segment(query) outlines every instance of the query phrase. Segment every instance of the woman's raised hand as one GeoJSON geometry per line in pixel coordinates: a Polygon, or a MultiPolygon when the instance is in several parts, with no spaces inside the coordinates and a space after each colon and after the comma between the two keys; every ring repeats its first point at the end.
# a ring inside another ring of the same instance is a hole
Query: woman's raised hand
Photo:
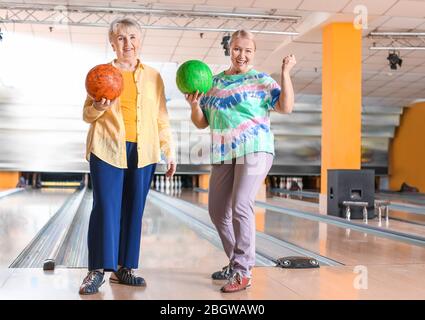
{"type": "Polygon", "coordinates": [[[291,54],[285,57],[284,58],[282,62],[282,72],[286,72],[289,73],[291,69],[295,66],[296,62],[295,55],[291,54]]]}

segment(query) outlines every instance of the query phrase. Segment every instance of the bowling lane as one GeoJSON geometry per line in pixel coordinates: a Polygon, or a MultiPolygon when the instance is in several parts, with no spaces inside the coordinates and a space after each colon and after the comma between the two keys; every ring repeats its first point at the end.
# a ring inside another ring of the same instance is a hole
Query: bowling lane
{"type": "Polygon", "coordinates": [[[147,268],[163,268],[192,270],[192,272],[201,273],[205,276],[227,264],[227,258],[222,249],[217,247],[208,240],[202,237],[181,220],[153,202],[149,195],[143,219],[142,234],[142,242],[140,254],[140,265],[142,269],[147,268]]]}
{"type": "MultiPolygon", "coordinates": [[[[391,201],[390,209],[393,209],[393,211],[401,210],[403,213],[403,209],[407,213],[421,213],[425,216],[425,195],[420,193],[409,193],[387,192],[380,192],[375,194],[376,199],[385,200],[391,201]]],[[[280,197],[291,199],[300,200],[309,202],[318,203],[319,195],[317,192],[309,191],[290,191],[285,189],[273,188],[270,193],[280,197]]]]}
{"type": "MultiPolygon", "coordinates": [[[[423,237],[425,236],[425,224],[416,222],[418,218],[425,218],[425,216],[416,217],[416,220],[410,221],[413,215],[414,214],[403,212],[404,211],[389,209],[389,221],[385,221],[384,215],[380,224],[377,217],[368,221],[368,226],[378,227],[386,230],[395,231],[418,236],[423,237]]],[[[319,207],[318,203],[308,202],[297,200],[292,197],[287,198],[283,197],[269,196],[266,200],[267,204],[278,206],[284,208],[299,210],[310,213],[319,214],[319,207]]],[[[360,225],[364,225],[361,219],[352,219],[351,222],[356,223],[360,225]]]]}
{"type": "Polygon", "coordinates": [[[22,191],[22,189],[20,188],[15,188],[9,189],[11,188],[6,189],[4,188],[0,188],[0,199],[14,193],[22,191]]]}
{"type": "Polygon", "coordinates": [[[421,193],[409,193],[387,192],[381,192],[377,194],[377,198],[378,197],[382,199],[389,200],[392,202],[396,202],[406,204],[416,205],[420,205],[424,206],[425,204],[425,195],[421,193]]]}
{"type": "Polygon", "coordinates": [[[7,268],[37,233],[56,212],[62,206],[66,200],[74,191],[73,189],[26,189],[26,190],[6,196],[0,200],[0,268],[7,268]]]}
{"type": "MultiPolygon", "coordinates": [[[[411,221],[416,223],[410,223],[408,219],[412,218],[412,214],[403,212],[398,210],[389,210],[389,216],[396,219],[391,219],[387,222],[383,218],[380,225],[377,218],[368,220],[368,225],[385,229],[425,237],[425,224],[417,223],[417,220],[411,221]]],[[[275,193],[267,193],[266,203],[268,204],[290,209],[299,210],[320,215],[318,201],[310,197],[306,198],[301,196],[288,194],[281,196],[275,196],[275,193]]],[[[206,192],[192,192],[186,191],[178,195],[174,195],[190,202],[194,201],[205,208],[207,208],[208,197],[206,192]]],[[[364,223],[360,220],[350,220],[361,225],[364,223]]]]}
{"type": "MultiPolygon", "coordinates": [[[[215,281],[210,278],[211,273],[220,269],[229,262],[223,250],[205,238],[175,215],[156,203],[148,196],[143,219],[141,247],[138,270],[135,272],[145,278],[148,284],[148,290],[106,283],[102,286],[100,294],[88,296],[80,296],[77,289],[88,271],[84,268],[58,268],[52,273],[33,268],[8,269],[0,272],[0,295],[0,299],[32,299],[36,297],[43,299],[81,299],[85,300],[100,299],[130,299],[134,300],[167,299],[285,299],[295,299],[299,297],[296,293],[269,276],[266,268],[254,268],[255,290],[247,290],[231,296],[221,293],[219,289],[223,285],[224,281],[215,281]]],[[[91,205],[84,210],[85,220],[90,215],[91,205]]],[[[79,234],[83,239],[87,239],[87,234],[85,230],[79,234]]],[[[87,202],[92,202],[92,195],[89,191],[87,202]]],[[[108,272],[106,279],[110,276],[108,272]]]]}
{"type": "Polygon", "coordinates": [[[265,225],[265,232],[270,235],[285,241],[293,243],[327,257],[349,265],[367,264],[382,265],[409,263],[421,263],[425,262],[425,247],[411,244],[377,236],[375,235],[329,224],[323,222],[319,222],[297,217],[270,210],[266,210],[265,225]]]}
{"type": "MultiPolygon", "coordinates": [[[[165,268],[195,270],[208,274],[221,267],[227,263],[227,259],[222,249],[217,247],[209,241],[201,236],[189,226],[160,206],[153,202],[149,194],[147,200],[143,218],[141,246],[140,251],[139,265],[142,271],[146,268],[165,268]]],[[[77,268],[87,268],[87,234],[91,209],[92,209],[93,195],[92,191],[88,191],[83,200],[83,212],[80,213],[78,228],[72,229],[72,235],[67,242],[63,261],[59,259],[58,263],[63,266],[77,268]]]]}
{"type": "MultiPolygon", "coordinates": [[[[367,264],[383,264],[421,263],[425,262],[425,247],[418,246],[365,233],[354,230],[294,216],[271,210],[266,210],[260,207],[261,214],[264,214],[264,230],[259,230],[278,239],[289,242],[321,255],[348,265],[367,264]]],[[[180,198],[206,208],[205,194],[188,191],[182,191],[180,198]]]]}

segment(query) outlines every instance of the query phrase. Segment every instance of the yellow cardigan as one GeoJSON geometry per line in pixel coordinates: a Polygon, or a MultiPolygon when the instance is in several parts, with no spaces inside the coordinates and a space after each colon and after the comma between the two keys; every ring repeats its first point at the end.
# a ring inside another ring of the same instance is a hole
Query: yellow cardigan
{"type": "MultiPolygon", "coordinates": [[[[139,168],[161,161],[161,150],[168,160],[175,160],[175,153],[166,104],[163,81],[160,75],[155,69],[143,64],[139,61],[135,71],[135,76],[137,91],[137,132],[138,164],[139,168]]],[[[84,105],[83,116],[84,121],[91,124],[87,135],[86,152],[86,158],[89,162],[90,153],[94,154],[101,159],[111,165],[120,168],[127,168],[125,128],[119,99],[106,111],[98,111],[93,106],[93,100],[89,97],[87,97],[84,105]]],[[[114,61],[110,63],[114,66],[114,61]]]]}

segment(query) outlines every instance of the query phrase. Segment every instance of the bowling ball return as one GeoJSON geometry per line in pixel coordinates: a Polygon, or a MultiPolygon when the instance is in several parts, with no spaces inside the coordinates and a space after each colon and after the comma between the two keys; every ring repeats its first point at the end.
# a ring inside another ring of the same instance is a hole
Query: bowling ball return
{"type": "Polygon", "coordinates": [[[319,262],[315,259],[310,257],[298,256],[290,256],[286,257],[282,257],[277,260],[277,265],[275,266],[287,269],[300,269],[315,268],[319,268],[319,262]]]}

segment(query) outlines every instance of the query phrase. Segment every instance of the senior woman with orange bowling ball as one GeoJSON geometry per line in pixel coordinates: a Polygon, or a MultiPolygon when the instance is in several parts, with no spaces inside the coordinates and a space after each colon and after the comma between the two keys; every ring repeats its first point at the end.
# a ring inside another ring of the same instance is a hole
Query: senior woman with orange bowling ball
{"type": "Polygon", "coordinates": [[[138,269],[143,213],[146,199],[157,163],[161,161],[161,151],[168,162],[166,176],[172,177],[176,169],[174,150],[166,104],[163,80],[158,72],[142,62],[139,58],[141,43],[141,28],[135,20],[128,18],[121,18],[111,23],[109,31],[109,41],[117,57],[110,64],[121,72],[123,83],[123,90],[119,97],[111,100],[106,97],[95,97],[88,95],[84,105],[83,118],[90,126],[87,137],[86,157],[89,162],[93,192],[93,206],[90,218],[88,234],[88,273],[81,284],[79,293],[84,295],[97,293],[104,282],[104,271],[111,271],[110,283],[141,287],[146,286],[146,280],[134,273],[134,269],[138,269]]]}

